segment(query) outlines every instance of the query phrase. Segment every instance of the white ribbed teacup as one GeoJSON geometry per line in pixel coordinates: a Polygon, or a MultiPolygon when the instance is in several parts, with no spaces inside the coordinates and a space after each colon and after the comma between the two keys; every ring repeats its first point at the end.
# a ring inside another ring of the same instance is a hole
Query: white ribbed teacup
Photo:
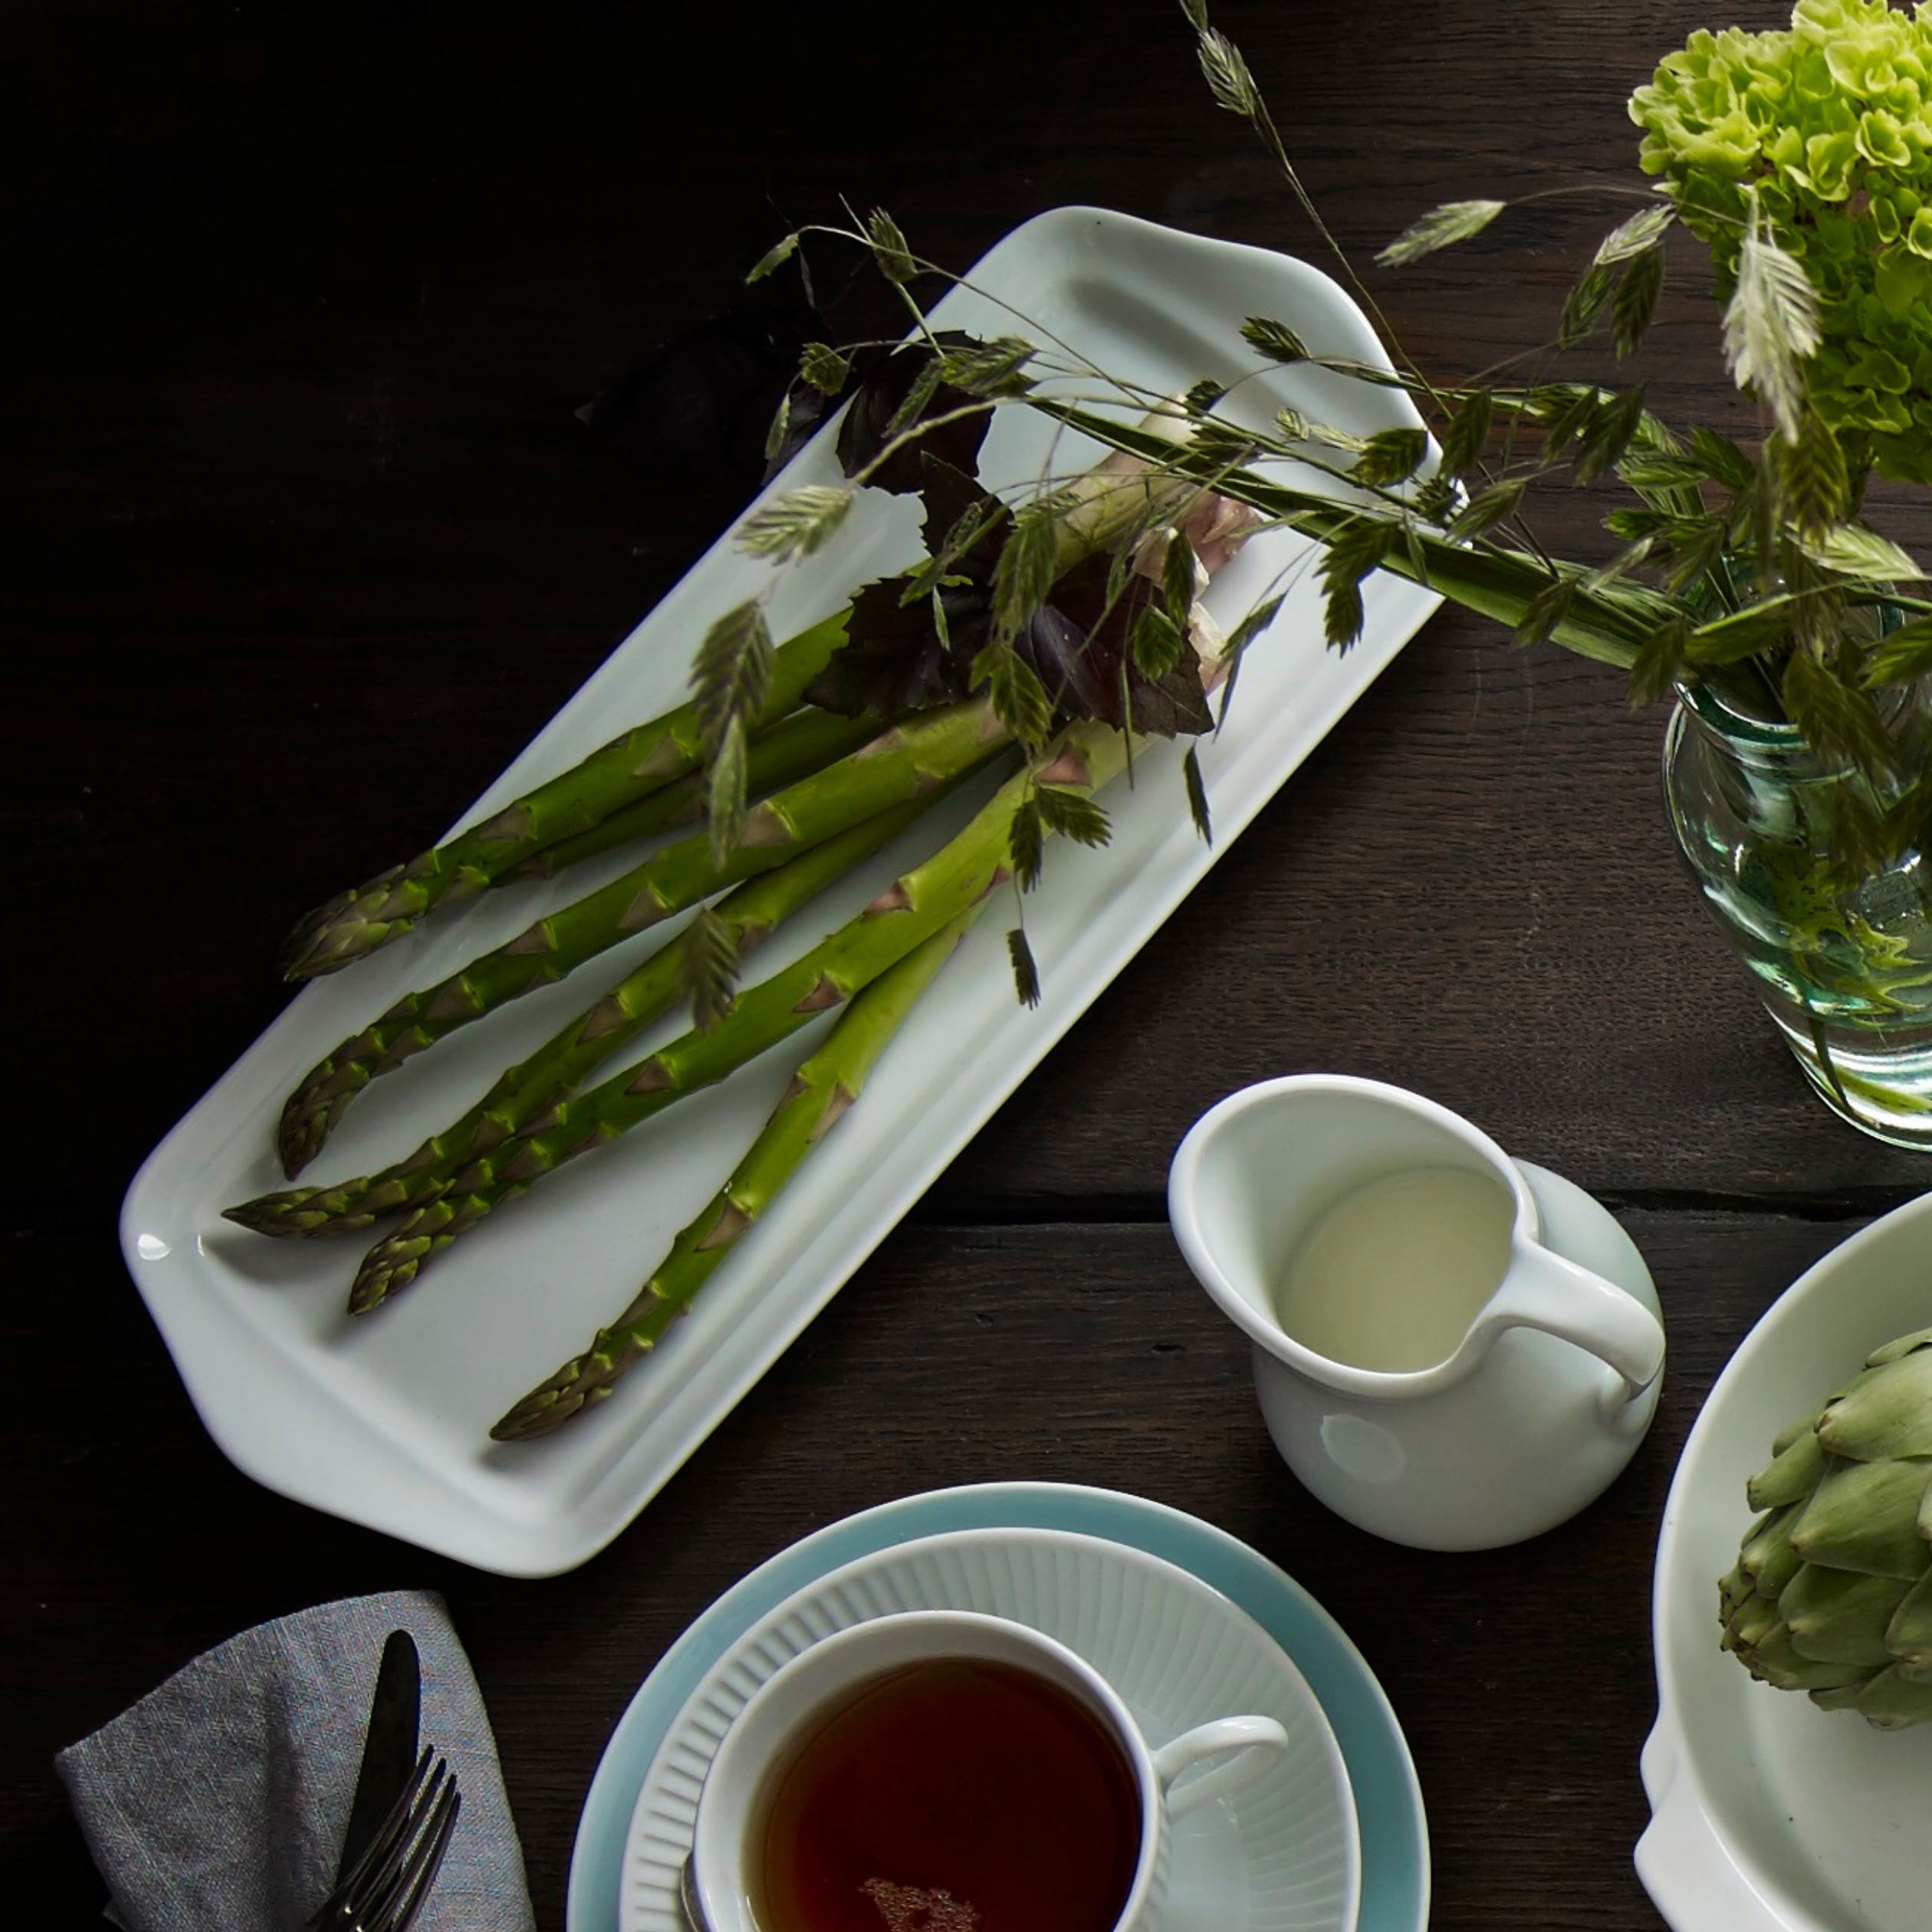
{"type": "Polygon", "coordinates": [[[1135,1784],[1140,1819],[1139,1847],[1132,1882],[1112,1932],[1158,1932],[1166,1901],[1171,1822],[1208,1800],[1228,1794],[1260,1774],[1288,1744],[1287,1732],[1273,1717],[1238,1714],[1201,1723],[1158,1747],[1150,1745],[1115,1689],[1070,1648],[1045,1635],[1005,1618],[970,1612],[919,1611],[876,1618],[824,1638],[778,1671],[750,1698],[718,1745],[698,1801],[690,1874],[706,1932],[776,1932],[757,1924],[751,1903],[758,1891],[755,1838],[767,1779],[854,1687],[885,1672],[938,1659],[997,1662],[1028,1672],[1073,1697],[1102,1723],[1123,1750],[1135,1784]],[[1176,1785],[1184,1772],[1214,1756],[1227,1761],[1176,1785]]]}

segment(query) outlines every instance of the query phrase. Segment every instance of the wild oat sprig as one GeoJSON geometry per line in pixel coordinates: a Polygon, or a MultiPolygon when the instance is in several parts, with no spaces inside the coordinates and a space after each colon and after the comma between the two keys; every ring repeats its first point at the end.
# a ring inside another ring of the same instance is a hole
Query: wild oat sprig
{"type": "Polygon", "coordinates": [[[853,506],[856,492],[849,487],[810,485],[787,493],[755,509],[741,522],[733,541],[745,554],[775,563],[786,563],[813,554],[820,550],[846,521],[853,506]]]}
{"type": "Polygon", "coordinates": [[[1807,395],[1802,366],[1817,350],[1821,339],[1817,295],[1801,263],[1765,230],[1759,199],[1750,199],[1750,216],[1739,253],[1736,286],[1723,314],[1723,337],[1726,362],[1739,386],[1754,392],[1766,404],[1781,433],[1794,442],[1799,435],[1807,395]]]}
{"type": "Polygon", "coordinates": [[[708,629],[693,665],[695,697],[709,763],[707,797],[713,853],[721,864],[736,845],[746,812],[745,770],[749,731],[766,699],[772,678],[774,648],[761,603],[754,597],[724,613],[708,629]]]}
{"type": "Polygon", "coordinates": [[[1613,267],[1653,254],[1677,218],[1674,207],[1661,203],[1642,208],[1612,228],[1601,241],[1592,259],[1595,266],[1613,267]]]}
{"type": "Polygon", "coordinates": [[[1441,204],[1424,214],[1376,255],[1377,261],[1385,266],[1408,265],[1438,250],[1467,241],[1487,228],[1508,206],[1507,202],[1490,199],[1473,199],[1441,204]]]}
{"type": "MultiPolygon", "coordinates": [[[[1372,294],[1359,275],[1350,258],[1332,234],[1290,158],[1261,92],[1238,48],[1211,24],[1205,0],[1181,0],[1181,9],[1195,31],[1200,69],[1217,105],[1247,121],[1261,141],[1312,225],[1353,288],[1392,352],[1400,356],[1398,341],[1372,294]]],[[[1426,389],[1426,380],[1412,370],[1409,373],[1426,389]]]]}

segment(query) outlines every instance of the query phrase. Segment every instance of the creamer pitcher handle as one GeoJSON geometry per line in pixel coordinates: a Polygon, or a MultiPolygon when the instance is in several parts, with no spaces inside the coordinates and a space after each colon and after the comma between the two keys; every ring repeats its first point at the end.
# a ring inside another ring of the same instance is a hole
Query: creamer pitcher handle
{"type": "Polygon", "coordinates": [[[1525,1326],[1568,1342],[1602,1360],[1622,1378],[1625,1402],[1642,1394],[1661,1373],[1664,1353],[1664,1334],[1658,1318],[1625,1290],[1519,1234],[1508,1275],[1478,1319],[1477,1331],[1525,1326]]]}

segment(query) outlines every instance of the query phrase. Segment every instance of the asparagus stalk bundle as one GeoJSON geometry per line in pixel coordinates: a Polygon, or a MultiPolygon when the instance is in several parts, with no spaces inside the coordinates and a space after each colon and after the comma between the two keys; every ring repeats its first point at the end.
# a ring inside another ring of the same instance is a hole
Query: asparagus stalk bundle
{"type": "Polygon", "coordinates": [[[598,1086],[560,1101],[510,1140],[482,1152],[455,1176],[447,1191],[416,1210],[366,1255],[350,1290],[350,1309],[365,1313],[412,1283],[430,1262],[501,1205],[568,1161],[609,1142],[688,1094],[719,1081],[823,1014],[840,1007],[990,891],[1007,872],[1015,819],[1042,787],[1076,794],[1091,794],[1124,769],[1132,749],[1126,735],[1087,721],[1071,728],[1045,767],[1011,778],[959,834],[932,859],[905,874],[863,913],[775,974],[742,992],[731,1012],[715,1030],[695,1029],[598,1086]]]}
{"type": "MultiPolygon", "coordinates": [[[[751,741],[745,767],[748,795],[757,798],[803,779],[872,741],[890,720],[847,715],[808,705],[751,741]]],[[[504,881],[553,878],[573,864],[697,820],[704,809],[705,787],[702,774],[693,773],[613,811],[586,830],[544,846],[498,877],[504,881]]]]}
{"type": "MultiPolygon", "coordinates": [[[[471,897],[550,846],[586,833],[619,809],[697,772],[706,752],[700,708],[688,702],[618,737],[567,771],[544,783],[491,817],[314,909],[297,926],[286,945],[281,967],[286,978],[302,980],[334,972],[402,935],[436,903],[471,897]]],[[[778,647],[758,723],[770,724],[797,708],[805,689],[845,641],[849,611],[840,611],[778,647]]]]}
{"type": "MultiPolygon", "coordinates": [[[[1199,731],[1208,719],[1184,646],[1198,631],[1199,580],[1229,550],[1189,525],[1211,493],[1135,452],[1121,452],[1017,511],[942,462],[920,458],[929,560],[902,577],[865,586],[842,614],[774,647],[755,597],[713,624],[694,672],[695,700],[625,734],[498,814],[312,914],[291,945],[290,977],[330,972],[396,938],[431,909],[511,879],[540,876],[705,813],[711,823],[434,984],[408,994],[312,1068],[284,1106],[277,1141],[287,1175],[299,1174],[363,1087],[451,1033],[678,912],[703,907],[685,940],[650,957],[404,1159],[344,1182],[271,1192],[227,1211],[242,1226],[280,1237],[363,1230],[389,1214],[402,1218],[363,1259],[349,1294],[352,1313],[380,1306],[472,1227],[555,1169],[731,1073],[824,1017],[832,1028],[718,1198],[684,1230],[664,1267],[611,1328],[501,1421],[499,1437],[541,1434],[597,1401],[659,1336],[855,1097],[887,1040],[1002,880],[1032,884],[1047,834],[1102,842],[1106,820],[1086,797],[1129,765],[1138,731],[1199,731]],[[794,961],[730,998],[735,961],[826,885],[880,849],[945,790],[1017,741],[1030,760],[960,834],[794,961]],[[590,1080],[688,991],[697,1021],[688,1031],[596,1086],[590,1080]]],[[[816,545],[799,532],[853,493],[810,489],[769,508],[764,541],[746,525],[746,547],[783,560],[816,545]]],[[[1030,961],[1017,932],[1011,945],[1024,998],[1038,998],[1030,961]]],[[[1163,451],[1180,431],[1158,412],[1142,429],[1163,451]]]]}
{"type": "Polygon", "coordinates": [[[678,1234],[667,1256],[629,1305],[589,1345],[514,1406],[490,1431],[499,1441],[525,1441],[552,1431],[571,1418],[609,1399],[622,1375],[650,1352],[794,1177],[815,1146],[859,1099],[867,1077],[889,1040],[984,909],[984,898],[909,953],[854,998],[819,1050],[804,1062],[770,1120],[718,1194],[678,1234]]]}
{"type": "MultiPolygon", "coordinates": [[[[476,1106],[402,1160],[375,1173],[324,1187],[299,1188],[272,1193],[225,1211],[226,1217],[258,1233],[281,1237],[308,1237],[363,1230],[387,1214],[420,1205],[444,1192],[461,1168],[519,1131],[671,1009],[679,996],[682,963],[675,948],[661,949],[526,1059],[509,1069],[476,1106]]],[[[922,797],[878,814],[738,887],[712,908],[713,915],[740,951],[749,951],[799,907],[881,849],[917,819],[931,801],[922,797]]]]}
{"type": "Polygon", "coordinates": [[[406,994],[378,1019],[340,1044],[307,1075],[284,1105],[277,1142],[286,1174],[293,1178],[319,1151],[350,1102],[366,1085],[462,1026],[539,986],[553,984],[601,952],[728,886],[777,868],[829,837],[898,803],[922,798],[988,760],[1007,742],[1007,734],[984,700],[971,700],[897,724],[844,758],[782,790],[751,811],[736,846],[721,862],[708,834],[697,834],[659,853],[581,900],[537,921],[523,933],[433,986],[406,994]]]}

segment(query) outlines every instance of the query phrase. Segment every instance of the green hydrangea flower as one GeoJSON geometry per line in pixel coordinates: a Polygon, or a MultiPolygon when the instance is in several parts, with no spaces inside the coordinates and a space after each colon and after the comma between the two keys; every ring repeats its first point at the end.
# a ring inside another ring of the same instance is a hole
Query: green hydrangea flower
{"type": "Polygon", "coordinates": [[[1822,340],[1808,370],[1811,393],[1825,420],[1850,449],[1886,475],[1932,485],[1932,4],[1906,12],[1878,0],[1798,0],[1789,31],[1696,32],[1631,99],[1630,117],[1644,132],[1639,159],[1646,171],[1664,176],[1685,223],[1710,247],[1724,297],[1733,288],[1751,198],[1780,245],[1801,260],[1819,296],[1822,340]]]}

